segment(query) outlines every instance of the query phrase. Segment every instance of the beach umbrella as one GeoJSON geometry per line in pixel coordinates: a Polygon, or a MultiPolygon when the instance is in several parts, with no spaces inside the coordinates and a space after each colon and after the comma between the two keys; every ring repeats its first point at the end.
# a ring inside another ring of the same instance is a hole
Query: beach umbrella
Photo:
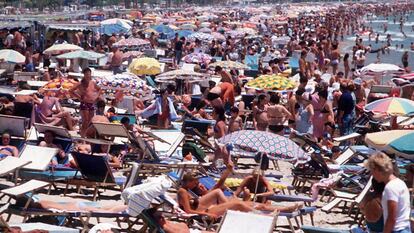
{"type": "Polygon", "coordinates": [[[236,31],[238,31],[244,34],[255,35],[257,33],[256,30],[253,29],[248,27],[244,27],[246,28],[237,28],[236,31]]]}
{"type": "Polygon", "coordinates": [[[209,28],[204,27],[199,30],[197,31],[199,32],[206,33],[210,33],[213,31],[209,28]]]}
{"type": "Polygon", "coordinates": [[[127,59],[131,57],[134,58],[141,57],[143,54],[143,52],[139,51],[128,51],[123,53],[123,58],[127,59]]]}
{"type": "Polygon", "coordinates": [[[195,32],[197,33],[192,34],[187,38],[190,40],[195,40],[197,39],[203,41],[211,41],[215,38],[211,35],[206,33],[199,32],[195,32]]]}
{"type": "Polygon", "coordinates": [[[184,79],[190,81],[200,81],[207,75],[205,74],[196,72],[188,70],[178,69],[179,70],[174,70],[163,73],[157,76],[156,81],[159,82],[168,82],[177,79],[184,79]]]}
{"type": "Polygon", "coordinates": [[[171,39],[173,39],[174,38],[176,33],[178,33],[178,36],[181,37],[186,37],[186,38],[192,34],[194,33],[194,31],[188,30],[180,30],[173,33],[169,34],[168,33],[168,38],[171,39]]]}
{"type": "Polygon", "coordinates": [[[245,36],[245,33],[243,31],[233,30],[229,30],[231,31],[227,31],[224,33],[228,36],[230,36],[234,38],[241,38],[245,36]]]}
{"type": "Polygon", "coordinates": [[[192,63],[203,64],[201,63],[207,64],[211,61],[212,57],[210,55],[203,53],[192,53],[183,57],[184,62],[188,63],[192,63]]]}
{"type": "Polygon", "coordinates": [[[153,29],[159,33],[168,34],[174,33],[174,29],[171,28],[170,25],[161,24],[159,25],[153,26],[152,29],[153,29]]]}
{"type": "Polygon", "coordinates": [[[146,28],[148,29],[144,29],[143,32],[143,33],[148,34],[154,33],[154,34],[158,35],[159,33],[155,30],[152,28],[146,28]]]}
{"type": "Polygon", "coordinates": [[[133,22],[129,20],[116,18],[111,18],[113,19],[108,19],[103,21],[100,23],[101,27],[101,32],[107,35],[109,35],[121,33],[126,33],[130,31],[132,27],[133,23],[133,22]]]}
{"type": "Polygon", "coordinates": [[[57,58],[62,59],[81,59],[92,60],[96,60],[100,58],[102,58],[106,56],[105,54],[97,53],[92,51],[78,50],[76,51],[75,51],[59,55],[57,58]]]}
{"type": "Polygon", "coordinates": [[[225,41],[226,39],[224,35],[220,33],[216,32],[212,32],[211,34],[215,40],[221,41],[225,41]]]}
{"type": "Polygon", "coordinates": [[[122,39],[119,41],[113,44],[113,46],[120,47],[141,47],[145,46],[150,45],[150,42],[147,40],[142,39],[138,38],[128,38],[126,39],[122,39]]]}
{"type": "Polygon", "coordinates": [[[375,113],[379,113],[391,115],[414,115],[414,101],[408,99],[396,97],[391,97],[389,98],[381,99],[374,101],[370,103],[365,106],[365,111],[369,111],[375,113]]]}
{"type": "Polygon", "coordinates": [[[296,83],[293,81],[285,77],[276,75],[263,75],[255,79],[251,80],[246,84],[246,88],[252,88],[262,90],[273,91],[292,90],[296,87],[296,83]]]}
{"type": "Polygon", "coordinates": [[[137,97],[141,99],[147,98],[151,97],[152,89],[147,85],[145,81],[142,80],[134,74],[130,73],[124,73],[98,78],[97,79],[97,83],[104,91],[107,96],[113,96],[118,91],[122,91],[124,95],[129,95],[137,97]]]}
{"type": "Polygon", "coordinates": [[[248,69],[250,68],[246,65],[242,63],[233,61],[219,61],[209,64],[209,67],[214,67],[219,66],[226,69],[248,69]]]}
{"type": "Polygon", "coordinates": [[[199,25],[202,27],[210,27],[211,25],[211,23],[209,22],[203,22],[199,25]]]}
{"type": "Polygon", "coordinates": [[[390,131],[385,131],[366,134],[365,141],[367,145],[375,149],[383,151],[387,153],[392,154],[403,157],[407,159],[414,160],[414,130],[388,130],[390,131]]]}
{"type": "Polygon", "coordinates": [[[45,50],[44,53],[52,55],[56,55],[69,52],[80,50],[82,50],[84,49],[78,46],[73,44],[64,43],[62,44],[57,44],[53,45],[45,50]]]}
{"type": "Polygon", "coordinates": [[[61,99],[71,98],[70,93],[69,95],[69,90],[73,88],[78,82],[72,79],[62,78],[57,78],[47,82],[44,86],[39,89],[39,94],[54,96],[61,99]]]}
{"type": "Polygon", "coordinates": [[[181,29],[184,30],[193,30],[197,28],[197,26],[193,24],[187,23],[185,24],[184,24],[178,27],[181,29]]]}
{"type": "Polygon", "coordinates": [[[144,57],[142,58],[138,58],[133,60],[129,66],[128,68],[131,73],[138,75],[156,75],[160,73],[161,73],[161,68],[160,64],[157,60],[153,58],[144,57]]]}
{"type": "Polygon", "coordinates": [[[298,145],[288,138],[270,132],[251,130],[240,130],[224,136],[219,139],[219,143],[224,144],[230,144],[242,150],[253,152],[261,152],[266,153],[271,156],[274,156],[278,158],[292,161],[305,162],[309,160],[309,155],[298,146],[298,145]]]}
{"type": "Polygon", "coordinates": [[[25,56],[18,52],[14,50],[8,49],[2,49],[4,50],[0,50],[0,61],[3,61],[11,63],[24,63],[26,59],[25,56]]]}

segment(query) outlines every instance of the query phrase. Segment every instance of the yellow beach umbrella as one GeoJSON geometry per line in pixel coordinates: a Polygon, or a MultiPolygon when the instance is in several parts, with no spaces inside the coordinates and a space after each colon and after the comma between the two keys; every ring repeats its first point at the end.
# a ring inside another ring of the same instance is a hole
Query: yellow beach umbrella
{"type": "Polygon", "coordinates": [[[160,64],[157,60],[153,58],[144,57],[142,58],[138,58],[133,60],[129,66],[129,71],[137,75],[156,75],[160,73],[161,73],[161,68],[160,64]]]}
{"type": "Polygon", "coordinates": [[[246,85],[247,88],[252,88],[256,89],[272,91],[291,90],[295,88],[297,84],[293,81],[281,76],[275,75],[263,75],[255,79],[249,81],[246,85]]]}

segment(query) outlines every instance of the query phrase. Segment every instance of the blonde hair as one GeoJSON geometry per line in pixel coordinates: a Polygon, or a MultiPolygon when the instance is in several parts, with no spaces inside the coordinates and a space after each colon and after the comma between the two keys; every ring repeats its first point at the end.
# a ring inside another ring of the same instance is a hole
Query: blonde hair
{"type": "Polygon", "coordinates": [[[371,171],[375,169],[376,170],[386,174],[389,175],[393,173],[393,166],[392,161],[386,154],[381,152],[377,152],[376,154],[372,155],[369,159],[364,162],[364,166],[369,170],[371,171]]]}

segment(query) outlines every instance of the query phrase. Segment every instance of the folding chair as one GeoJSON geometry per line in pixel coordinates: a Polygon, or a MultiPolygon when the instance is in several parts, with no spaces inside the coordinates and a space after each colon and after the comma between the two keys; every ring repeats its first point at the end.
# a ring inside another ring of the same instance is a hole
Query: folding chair
{"type": "Polygon", "coordinates": [[[217,232],[222,233],[231,233],[235,232],[242,233],[259,233],[267,232],[272,233],[276,224],[277,216],[270,216],[251,213],[247,213],[236,211],[228,210],[224,216],[217,232]]]}
{"type": "Polygon", "coordinates": [[[39,138],[39,134],[43,134],[47,131],[51,131],[56,137],[53,143],[60,145],[65,153],[67,153],[70,151],[72,144],[72,135],[66,128],[62,127],[54,126],[43,124],[35,123],[34,126],[36,130],[36,138],[39,138]]]}
{"type": "Polygon", "coordinates": [[[24,143],[27,137],[26,130],[28,127],[29,120],[27,118],[23,117],[4,115],[0,115],[0,132],[4,132],[6,131],[10,133],[12,138],[12,142],[10,142],[20,150],[24,143]]]}
{"type": "Polygon", "coordinates": [[[126,181],[126,177],[122,176],[115,178],[111,169],[109,165],[106,157],[102,156],[98,156],[80,153],[78,152],[72,152],[72,155],[77,164],[82,177],[81,179],[75,177],[72,179],[68,179],[65,191],[66,195],[69,185],[73,185],[91,187],[94,189],[93,196],[93,200],[95,201],[98,194],[100,193],[98,191],[99,187],[106,187],[121,186],[121,190],[126,181]]]}

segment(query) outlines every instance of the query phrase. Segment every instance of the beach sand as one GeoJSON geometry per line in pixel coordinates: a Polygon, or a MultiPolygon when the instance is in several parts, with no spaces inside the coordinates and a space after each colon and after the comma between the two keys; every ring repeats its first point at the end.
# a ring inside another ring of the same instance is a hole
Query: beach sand
{"type": "MultiPolygon", "coordinates": [[[[351,225],[356,224],[351,217],[348,216],[347,213],[340,213],[339,208],[335,209],[330,213],[325,213],[319,209],[326,204],[327,197],[323,202],[317,201],[311,205],[318,207],[318,209],[314,214],[314,220],[315,226],[321,227],[341,229],[349,229],[351,225]]],[[[48,200],[59,201],[66,200],[70,200],[70,198],[75,198],[87,200],[91,200],[91,196],[92,192],[89,192],[89,199],[85,198],[85,196],[81,194],[77,194],[75,189],[70,190],[67,197],[63,197],[63,190],[65,186],[61,184],[57,186],[61,189],[59,190],[52,190],[52,195],[47,195],[48,200]]],[[[99,200],[101,202],[105,205],[112,205],[116,203],[122,204],[119,191],[111,190],[101,190],[101,196],[99,200]]],[[[290,163],[279,161],[280,171],[269,170],[267,173],[271,173],[271,172],[284,174],[286,177],[281,180],[290,183],[292,182],[291,170],[292,166],[290,163]]],[[[283,217],[279,217],[277,221],[277,232],[290,232],[287,220],[283,217]]],[[[253,159],[240,159],[238,164],[248,164],[250,168],[241,170],[237,172],[250,173],[255,166],[253,159]]],[[[22,217],[13,215],[9,223],[22,223],[22,217]]],[[[101,218],[100,222],[116,224],[115,219],[101,218]]],[[[304,225],[311,225],[311,221],[309,215],[303,217],[304,225]]],[[[2,180],[0,184],[11,185],[13,183],[2,180]]],[[[273,203],[279,205],[288,205],[287,201],[282,203],[273,203]]],[[[96,219],[92,219],[91,221],[92,225],[97,223],[96,219]]],[[[4,203],[8,200],[4,197],[1,201],[4,203]]],[[[138,229],[142,226],[134,226],[134,229],[138,229]]],[[[295,221],[291,220],[293,224],[296,225],[295,221]]],[[[81,229],[81,225],[78,224],[78,228],[81,229]]],[[[40,194],[41,197],[47,194],[40,194]]],[[[176,194],[171,193],[171,197],[176,194]]],[[[122,227],[126,227],[125,223],[122,227]]],[[[295,232],[302,232],[298,230],[295,232]]]]}

